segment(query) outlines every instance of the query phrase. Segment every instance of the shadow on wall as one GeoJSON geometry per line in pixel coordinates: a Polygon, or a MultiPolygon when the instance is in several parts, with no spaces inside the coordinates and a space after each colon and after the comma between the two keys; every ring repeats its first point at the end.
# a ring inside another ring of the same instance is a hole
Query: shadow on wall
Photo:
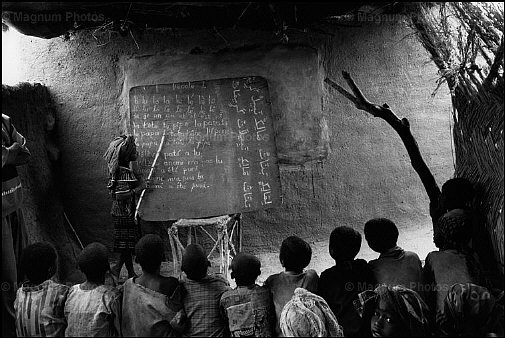
{"type": "Polygon", "coordinates": [[[10,86],[2,85],[2,112],[11,117],[13,125],[27,139],[27,146],[31,153],[31,157],[28,165],[18,167],[18,172],[22,181],[24,198],[23,209],[29,242],[48,241],[54,244],[59,254],[59,268],[58,277],[63,281],[76,270],[76,256],[81,249],[72,236],[72,232],[67,232],[67,225],[65,219],[58,178],[61,174],[59,163],[60,154],[57,144],[55,110],[48,89],[40,84],[22,83],[16,86],[10,86]]]}

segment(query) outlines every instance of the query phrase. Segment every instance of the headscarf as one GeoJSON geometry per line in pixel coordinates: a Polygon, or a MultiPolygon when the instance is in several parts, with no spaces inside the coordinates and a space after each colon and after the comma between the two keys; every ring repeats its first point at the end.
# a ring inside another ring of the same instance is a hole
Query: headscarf
{"type": "Polygon", "coordinates": [[[129,161],[131,157],[134,153],[136,149],[135,141],[133,136],[122,135],[122,136],[117,137],[110,143],[108,148],[104,156],[108,166],[108,171],[109,175],[113,176],[119,167],[119,163],[122,162],[129,161]]]}
{"type": "Polygon", "coordinates": [[[299,337],[343,337],[343,331],[335,316],[324,299],[302,288],[296,288],[293,297],[284,307],[280,316],[280,328],[284,336],[299,337]]]}
{"type": "Polygon", "coordinates": [[[467,249],[471,237],[472,227],[472,221],[471,212],[463,209],[454,209],[441,216],[434,226],[434,243],[440,250],[453,249],[463,251],[467,249]]]}
{"type": "Polygon", "coordinates": [[[493,332],[498,334],[500,330],[503,335],[503,290],[499,293],[498,297],[493,296],[487,288],[470,283],[463,284],[459,283],[452,285],[444,301],[444,310],[437,319],[437,325],[442,336],[481,336],[493,332]]]}
{"type": "Polygon", "coordinates": [[[429,313],[428,307],[417,292],[399,285],[392,286],[382,284],[373,291],[369,290],[359,294],[359,299],[361,307],[358,307],[358,312],[366,318],[365,322],[371,317],[380,300],[385,301],[395,312],[399,317],[404,327],[409,330],[411,336],[425,337],[430,336],[429,313]]]}

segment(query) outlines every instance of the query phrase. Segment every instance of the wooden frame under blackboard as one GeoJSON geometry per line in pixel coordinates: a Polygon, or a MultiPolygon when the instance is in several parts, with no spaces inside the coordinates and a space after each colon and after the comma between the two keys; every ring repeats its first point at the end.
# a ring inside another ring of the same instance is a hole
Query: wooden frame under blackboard
{"type": "Polygon", "coordinates": [[[145,191],[138,209],[139,217],[147,221],[162,221],[186,218],[201,218],[278,207],[281,202],[281,188],[268,85],[266,79],[258,76],[243,77],[140,86],[132,87],[129,92],[130,124],[136,139],[139,156],[139,168],[144,178],[150,177],[150,186],[145,191]]]}

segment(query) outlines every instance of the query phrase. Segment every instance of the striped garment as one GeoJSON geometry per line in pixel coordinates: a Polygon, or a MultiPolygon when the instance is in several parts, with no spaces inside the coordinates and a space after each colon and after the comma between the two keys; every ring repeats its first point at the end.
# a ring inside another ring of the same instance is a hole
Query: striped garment
{"type": "Polygon", "coordinates": [[[18,337],[55,337],[64,336],[66,325],[66,321],[64,315],[64,306],[69,291],[69,287],[55,282],[51,280],[47,280],[41,284],[32,287],[24,286],[18,289],[14,306],[16,318],[16,329],[18,337]]]}

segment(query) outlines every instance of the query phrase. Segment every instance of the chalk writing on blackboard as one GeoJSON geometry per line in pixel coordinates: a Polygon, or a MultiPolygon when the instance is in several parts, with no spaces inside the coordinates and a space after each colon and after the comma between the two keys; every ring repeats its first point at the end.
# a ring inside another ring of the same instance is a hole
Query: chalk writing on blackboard
{"type": "Polygon", "coordinates": [[[267,81],[261,77],[245,77],[132,87],[129,94],[130,120],[138,146],[140,170],[146,178],[153,163],[157,150],[161,149],[152,177],[152,184],[146,192],[138,214],[143,220],[156,221],[184,218],[199,218],[275,207],[279,205],[281,191],[278,164],[267,81]],[[164,134],[164,143],[159,147],[164,134]]]}

